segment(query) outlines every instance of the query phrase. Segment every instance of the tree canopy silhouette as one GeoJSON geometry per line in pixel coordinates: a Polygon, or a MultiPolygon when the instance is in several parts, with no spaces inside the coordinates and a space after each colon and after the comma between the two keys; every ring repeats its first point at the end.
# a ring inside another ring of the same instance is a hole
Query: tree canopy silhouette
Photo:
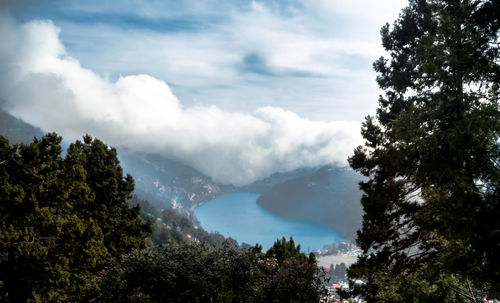
{"type": "Polygon", "coordinates": [[[357,240],[364,253],[349,270],[350,279],[364,279],[367,283],[362,286],[352,286],[352,294],[361,294],[370,302],[408,302],[415,299],[428,302],[474,301],[476,297],[500,295],[500,198],[500,113],[499,109],[500,61],[499,52],[500,0],[411,0],[392,26],[386,25],[381,29],[382,43],[390,57],[376,60],[374,67],[378,73],[377,82],[385,93],[380,98],[376,117],[367,117],[361,130],[366,143],[358,148],[349,160],[352,167],[369,178],[359,185],[364,193],[361,201],[364,211],[362,228],[358,233],[357,240]]]}
{"type": "Polygon", "coordinates": [[[0,298],[9,302],[23,302],[28,300],[44,302],[55,301],[77,301],[96,290],[98,284],[97,273],[102,269],[108,256],[118,257],[134,248],[144,248],[146,238],[151,234],[151,225],[139,219],[139,207],[130,208],[127,202],[134,188],[133,178],[129,175],[124,177],[115,150],[98,140],[87,136],[68,147],[66,156],[62,158],[61,138],[53,132],[28,144],[10,145],[7,139],[0,137],[0,279],[0,298]]]}

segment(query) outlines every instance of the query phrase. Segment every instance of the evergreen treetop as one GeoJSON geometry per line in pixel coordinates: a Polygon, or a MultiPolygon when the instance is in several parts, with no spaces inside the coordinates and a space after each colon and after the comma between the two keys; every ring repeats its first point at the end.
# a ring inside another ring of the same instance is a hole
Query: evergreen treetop
{"type": "Polygon", "coordinates": [[[61,156],[61,138],[53,133],[27,144],[10,145],[7,139],[0,137],[0,279],[0,299],[9,302],[20,302],[29,301],[44,302],[79,301],[95,292],[98,288],[97,273],[104,268],[106,258],[110,256],[118,257],[134,248],[143,248],[145,238],[151,234],[150,224],[139,219],[139,207],[129,208],[127,200],[133,189],[133,179],[129,176],[124,177],[115,152],[100,141],[86,136],[83,143],[79,141],[70,145],[65,158],[61,156]]]}
{"type": "Polygon", "coordinates": [[[354,293],[360,293],[371,302],[405,302],[409,298],[440,298],[436,302],[452,301],[457,298],[467,301],[475,297],[500,295],[500,169],[500,59],[499,54],[500,2],[496,0],[483,1],[471,0],[411,0],[392,26],[386,25],[381,29],[382,43],[390,58],[381,57],[374,63],[378,83],[385,93],[380,98],[376,117],[367,117],[362,129],[365,145],[357,148],[349,160],[351,166],[369,179],[359,185],[364,193],[361,201],[364,210],[363,227],[358,233],[357,240],[364,254],[349,270],[350,279],[362,278],[368,283],[359,289],[353,288],[354,293]],[[410,285],[418,286],[406,297],[391,295],[406,288],[410,285]]]}

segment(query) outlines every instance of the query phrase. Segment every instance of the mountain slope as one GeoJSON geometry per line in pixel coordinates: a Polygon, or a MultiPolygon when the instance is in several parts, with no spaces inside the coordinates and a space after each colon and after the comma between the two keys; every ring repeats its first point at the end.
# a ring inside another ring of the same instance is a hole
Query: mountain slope
{"type": "Polygon", "coordinates": [[[318,167],[310,168],[299,168],[295,170],[288,172],[281,172],[275,173],[270,176],[256,181],[248,185],[243,186],[238,188],[238,191],[257,193],[261,193],[269,191],[275,186],[284,182],[311,174],[318,170],[318,167]]]}
{"type": "MultiPolygon", "coordinates": [[[[194,214],[194,208],[203,202],[233,191],[243,191],[263,193],[257,202],[274,213],[287,218],[312,221],[330,225],[338,229],[348,238],[352,238],[361,221],[360,193],[356,185],[360,177],[351,170],[330,167],[316,168],[301,168],[291,172],[277,173],[246,186],[236,188],[230,185],[221,185],[192,168],[173,160],[156,155],[134,152],[124,149],[118,149],[121,165],[126,173],[130,173],[134,178],[136,183],[135,192],[140,196],[150,201],[159,209],[173,209],[195,221],[194,214]]],[[[37,128],[0,110],[0,135],[5,135],[12,143],[32,142],[34,136],[41,137],[44,133],[37,128]]]]}
{"type": "Polygon", "coordinates": [[[159,211],[153,204],[146,200],[141,199],[137,195],[133,195],[132,199],[129,202],[131,206],[140,205],[141,207],[141,218],[144,220],[150,220],[153,224],[153,233],[151,237],[152,242],[156,245],[164,245],[171,241],[179,243],[201,242],[220,247],[225,243],[230,244],[235,247],[239,245],[233,238],[226,238],[220,234],[207,232],[201,227],[194,225],[192,221],[170,209],[159,211]]]}
{"type": "MultiPolygon", "coordinates": [[[[232,186],[219,185],[210,178],[191,168],[176,161],[164,158],[158,155],[154,155],[129,151],[125,149],[117,149],[123,171],[132,175],[135,181],[135,192],[140,196],[150,201],[159,209],[170,208],[193,219],[193,209],[202,202],[234,190],[232,186]]],[[[13,143],[31,143],[34,137],[41,137],[44,133],[39,129],[5,112],[0,109],[0,134],[6,137],[13,143]]],[[[63,147],[68,145],[64,142],[63,147]]]]}
{"type": "Polygon", "coordinates": [[[309,175],[286,181],[274,187],[269,191],[262,194],[258,200],[259,204],[277,215],[290,219],[311,221],[332,226],[342,233],[346,239],[352,240],[355,236],[356,230],[360,228],[362,216],[362,208],[360,204],[361,193],[357,184],[362,177],[349,168],[337,168],[330,166],[326,166],[309,175]]]}
{"type": "Polygon", "coordinates": [[[36,128],[20,119],[16,118],[9,114],[5,112],[0,110],[0,134],[9,139],[10,143],[23,143],[32,142],[34,137],[41,137],[44,133],[38,128],[36,128]]]}
{"type": "Polygon", "coordinates": [[[124,149],[119,149],[119,157],[124,171],[131,174],[134,178],[136,185],[136,193],[145,199],[150,201],[157,207],[161,209],[167,208],[174,209],[180,213],[192,218],[194,209],[198,204],[234,190],[234,186],[223,185],[216,183],[210,178],[204,175],[192,168],[170,159],[164,158],[162,156],[128,151],[124,149]]]}

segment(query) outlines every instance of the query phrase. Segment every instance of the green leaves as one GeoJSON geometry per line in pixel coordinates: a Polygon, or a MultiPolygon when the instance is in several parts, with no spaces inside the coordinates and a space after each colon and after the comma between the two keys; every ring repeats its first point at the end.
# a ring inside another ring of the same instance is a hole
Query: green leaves
{"type": "MultiPolygon", "coordinates": [[[[408,287],[399,283],[406,280],[417,279],[414,286],[433,297],[437,281],[415,272],[433,264],[438,274],[461,283],[469,278],[475,286],[475,295],[481,290],[490,295],[500,295],[500,267],[495,254],[499,255],[500,239],[486,236],[499,227],[498,219],[491,217],[500,213],[500,164],[500,145],[499,70],[499,27],[498,16],[484,10],[498,10],[497,1],[451,0],[412,0],[392,26],[386,25],[381,30],[383,46],[389,51],[390,59],[381,58],[373,64],[379,74],[377,81],[386,94],[380,97],[376,119],[369,117],[363,125],[362,134],[366,141],[365,145],[357,148],[349,161],[352,167],[371,179],[359,185],[364,192],[362,203],[365,211],[363,227],[358,234],[358,241],[365,253],[350,271],[351,278],[362,278],[369,282],[358,290],[370,301],[397,302],[394,296],[387,296],[382,291],[395,285],[399,292],[408,287]]],[[[413,292],[407,292],[407,297],[400,302],[410,301],[413,292]]],[[[444,292],[446,301],[453,297],[450,293],[444,292]]]]}
{"type": "Polygon", "coordinates": [[[66,158],[62,158],[61,138],[52,133],[30,143],[11,146],[5,138],[0,138],[1,175],[0,198],[0,255],[0,279],[3,283],[0,293],[2,299],[18,302],[29,300],[40,301],[70,301],[79,300],[97,289],[96,274],[102,269],[106,257],[110,255],[118,257],[134,248],[144,247],[144,240],[150,233],[151,227],[138,218],[139,208],[130,209],[126,201],[133,189],[133,180],[129,177],[123,177],[115,151],[97,140],[86,137],[87,145],[78,142],[69,146],[66,158]]]}
{"type": "Polygon", "coordinates": [[[177,244],[172,242],[166,245],[142,250],[134,250],[121,259],[114,259],[102,280],[99,300],[106,302],[247,302],[317,302],[324,288],[314,257],[306,257],[293,242],[284,239],[277,241],[273,247],[263,254],[258,246],[243,249],[227,243],[221,247],[192,243],[177,244]]]}

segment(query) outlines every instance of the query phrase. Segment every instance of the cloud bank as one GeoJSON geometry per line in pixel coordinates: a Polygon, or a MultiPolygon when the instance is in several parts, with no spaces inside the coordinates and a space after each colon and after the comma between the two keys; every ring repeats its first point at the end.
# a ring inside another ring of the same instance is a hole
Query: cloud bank
{"type": "Polygon", "coordinates": [[[275,106],[294,112],[313,120],[361,120],[367,115],[375,112],[379,92],[371,63],[384,53],[380,41],[379,29],[386,22],[392,22],[408,0],[386,0],[382,1],[364,0],[337,1],[327,0],[182,0],[178,1],[96,0],[77,1],[57,0],[19,0],[9,1],[11,16],[23,22],[35,19],[49,19],[62,29],[60,37],[69,53],[84,66],[96,73],[116,80],[121,75],[147,74],[166,82],[185,106],[213,104],[226,110],[248,112],[263,106],[275,106]]]}
{"type": "Polygon", "coordinates": [[[6,101],[5,107],[12,114],[47,131],[56,131],[66,139],[73,140],[87,133],[97,137],[114,146],[127,148],[138,151],[158,153],[181,161],[220,182],[242,185],[279,171],[288,171],[301,167],[328,164],[345,165],[347,157],[361,141],[358,122],[340,121],[329,122],[315,121],[303,118],[292,112],[276,107],[261,107],[249,114],[222,110],[215,106],[183,106],[165,82],[144,74],[121,76],[113,81],[81,66],[80,62],[69,55],[59,37],[59,29],[50,21],[35,20],[24,24],[18,24],[4,12],[0,16],[0,36],[4,38],[0,48],[0,97],[6,101]]]}

